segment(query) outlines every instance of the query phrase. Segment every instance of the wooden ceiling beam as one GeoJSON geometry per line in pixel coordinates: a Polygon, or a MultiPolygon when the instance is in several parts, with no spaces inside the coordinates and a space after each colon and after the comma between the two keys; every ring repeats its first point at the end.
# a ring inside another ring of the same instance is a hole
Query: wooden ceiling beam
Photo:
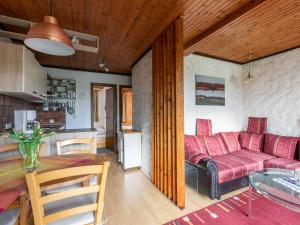
{"type": "Polygon", "coordinates": [[[223,27],[237,19],[243,15],[256,7],[267,0],[252,0],[247,4],[245,5],[231,13],[225,16],[225,18],[219,22],[205,30],[205,31],[199,34],[191,40],[187,42],[184,46],[184,50],[185,56],[194,52],[194,48],[193,47],[199,43],[202,40],[210,35],[214,33],[223,27]]]}

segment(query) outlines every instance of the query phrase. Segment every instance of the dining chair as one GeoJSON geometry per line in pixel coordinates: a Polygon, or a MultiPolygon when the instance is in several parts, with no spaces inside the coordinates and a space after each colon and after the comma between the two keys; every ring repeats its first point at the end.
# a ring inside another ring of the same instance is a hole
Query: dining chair
{"type": "MultiPolygon", "coordinates": [[[[96,143],[95,138],[72,138],[74,139],[69,139],[56,142],[58,155],[77,154],[95,154],[96,152],[96,143]],[[83,145],[87,148],[85,149],[74,149],[75,148],[79,146],[77,145],[83,145]],[[66,150],[63,148],[67,148],[66,150]]],[[[89,182],[93,184],[97,181],[92,177],[94,176],[86,176],[88,177],[83,177],[74,179],[73,182],[75,186],[77,182],[78,183],[82,183],[83,186],[87,186],[89,182]]],[[[49,191],[48,192],[58,191],[56,190],[58,189],[53,189],[49,191]]],[[[46,189],[47,188],[43,189],[46,190],[46,189]]]]}
{"type": "MultiPolygon", "coordinates": [[[[26,192],[23,192],[16,201],[9,206],[5,211],[0,214],[0,217],[1,225],[27,225],[26,218],[27,214],[26,213],[26,206],[29,201],[28,196],[26,192]]],[[[18,153],[19,149],[18,143],[10,143],[12,144],[7,144],[0,146],[0,155],[4,154],[4,155],[3,159],[1,156],[0,162],[2,160],[11,160],[18,159],[22,158],[22,157],[19,152],[18,153]]],[[[42,143],[39,147],[40,147],[39,152],[39,156],[43,156],[45,155],[46,143],[42,143]]]]}
{"type": "Polygon", "coordinates": [[[56,143],[57,147],[57,151],[58,155],[71,154],[95,154],[96,152],[96,145],[95,138],[75,138],[73,139],[69,139],[61,141],[57,141],[56,143]],[[77,149],[79,150],[71,149],[69,148],[64,151],[63,150],[64,147],[72,146],[76,146],[77,145],[86,145],[87,147],[87,149],[77,149]]]}
{"type": "Polygon", "coordinates": [[[61,225],[66,224],[70,225],[97,224],[101,224],[102,220],[102,215],[104,204],[104,198],[109,162],[106,162],[102,165],[94,165],[75,167],[56,170],[39,174],[35,171],[25,175],[30,197],[35,225],[61,225]],[[41,186],[43,183],[56,182],[61,182],[62,180],[71,178],[75,176],[84,176],[87,175],[96,175],[98,179],[97,185],[90,185],[86,187],[79,187],[69,190],[47,195],[42,195],[41,190],[41,186]]]}

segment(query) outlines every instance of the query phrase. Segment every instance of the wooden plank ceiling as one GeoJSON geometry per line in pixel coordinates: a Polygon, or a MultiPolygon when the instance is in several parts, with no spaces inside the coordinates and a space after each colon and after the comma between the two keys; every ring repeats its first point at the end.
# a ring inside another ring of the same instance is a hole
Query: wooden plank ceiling
{"type": "MultiPolygon", "coordinates": [[[[183,13],[185,54],[197,52],[203,54],[241,63],[246,62],[249,51],[253,52],[254,59],[295,47],[300,45],[300,0],[163,0],[52,0],[52,14],[56,17],[63,28],[91,34],[99,36],[100,49],[97,54],[76,51],[75,56],[65,57],[57,57],[36,53],[37,58],[41,64],[66,68],[101,71],[97,64],[104,58],[111,72],[130,74],[132,65],[150,48],[152,43],[158,36],[174,19],[183,13]]],[[[12,0],[8,1],[0,1],[0,14],[37,22],[41,21],[44,15],[50,14],[50,0],[12,0]]],[[[7,26],[1,28],[10,30],[7,26]]]]}
{"type": "Polygon", "coordinates": [[[253,53],[252,58],[255,59],[274,54],[282,51],[300,46],[300,0],[266,0],[268,1],[263,1],[252,9],[246,12],[209,35],[201,39],[197,44],[193,45],[190,49],[186,49],[186,54],[190,52],[199,52],[199,53],[233,61],[240,63],[244,63],[248,62],[249,51],[253,53]]]}

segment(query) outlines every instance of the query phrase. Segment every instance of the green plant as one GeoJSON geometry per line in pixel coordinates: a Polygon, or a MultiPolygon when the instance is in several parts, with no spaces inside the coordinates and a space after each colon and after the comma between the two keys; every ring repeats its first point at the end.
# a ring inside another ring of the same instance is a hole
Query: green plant
{"type": "Polygon", "coordinates": [[[14,129],[9,133],[8,137],[18,142],[19,144],[19,150],[23,157],[24,158],[23,163],[23,168],[25,172],[31,171],[36,169],[39,165],[38,158],[39,145],[42,144],[42,139],[43,139],[50,136],[54,134],[53,132],[49,133],[44,133],[43,129],[41,128],[35,128],[32,133],[27,133],[27,134],[22,131],[17,131],[14,129]]]}
{"type": "MultiPolygon", "coordinates": [[[[21,145],[19,146],[26,145],[26,143],[30,143],[37,146],[42,143],[41,140],[54,134],[53,132],[49,133],[44,133],[43,129],[41,128],[35,128],[32,133],[27,133],[27,134],[22,131],[17,131],[14,129],[9,133],[9,137],[14,140],[18,142],[21,145]]],[[[24,149],[20,149],[20,151],[22,155],[26,154],[27,153],[22,150],[24,149]]]]}

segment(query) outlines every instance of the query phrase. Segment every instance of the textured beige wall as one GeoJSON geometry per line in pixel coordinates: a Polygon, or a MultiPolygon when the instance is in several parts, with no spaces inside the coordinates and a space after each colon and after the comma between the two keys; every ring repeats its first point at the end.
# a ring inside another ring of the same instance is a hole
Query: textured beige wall
{"type": "MultiPolygon", "coordinates": [[[[285,135],[289,135],[300,136],[300,49],[296,49],[288,52],[254,62],[252,68],[252,73],[255,79],[246,86],[243,81],[248,72],[248,65],[240,65],[195,55],[191,55],[184,58],[184,119],[185,126],[184,130],[185,134],[195,134],[196,118],[209,118],[213,120],[213,131],[238,131],[246,128],[248,116],[264,116],[268,117],[268,127],[269,132],[285,135]],[[225,106],[199,106],[195,105],[195,74],[221,77],[225,77],[225,106]]],[[[146,174],[151,175],[151,138],[151,108],[152,84],[151,80],[152,76],[152,55],[150,50],[133,68],[132,73],[133,97],[133,127],[142,131],[142,169],[146,174]]]]}
{"type": "Polygon", "coordinates": [[[133,111],[133,128],[142,131],[142,169],[146,175],[151,176],[152,164],[152,129],[151,125],[152,115],[152,58],[152,53],[150,50],[132,69],[132,83],[133,95],[132,99],[133,111]]]}
{"type": "Polygon", "coordinates": [[[190,55],[184,58],[184,110],[185,128],[184,130],[185,134],[195,134],[196,128],[196,119],[201,118],[212,119],[212,124],[213,132],[226,131],[240,131],[242,127],[243,112],[242,103],[242,74],[243,70],[241,65],[195,55],[190,55]],[[195,74],[210,76],[225,78],[225,106],[206,106],[196,105],[195,100],[195,74]]]}
{"type": "MultiPolygon", "coordinates": [[[[243,113],[244,118],[243,127],[246,128],[248,116],[264,116],[268,118],[268,131],[276,134],[287,135],[300,136],[300,48],[263,59],[252,63],[251,68],[254,79],[248,84],[244,84],[243,99],[244,106],[243,113]]],[[[244,77],[246,77],[248,72],[248,65],[244,65],[244,77]]]]}

